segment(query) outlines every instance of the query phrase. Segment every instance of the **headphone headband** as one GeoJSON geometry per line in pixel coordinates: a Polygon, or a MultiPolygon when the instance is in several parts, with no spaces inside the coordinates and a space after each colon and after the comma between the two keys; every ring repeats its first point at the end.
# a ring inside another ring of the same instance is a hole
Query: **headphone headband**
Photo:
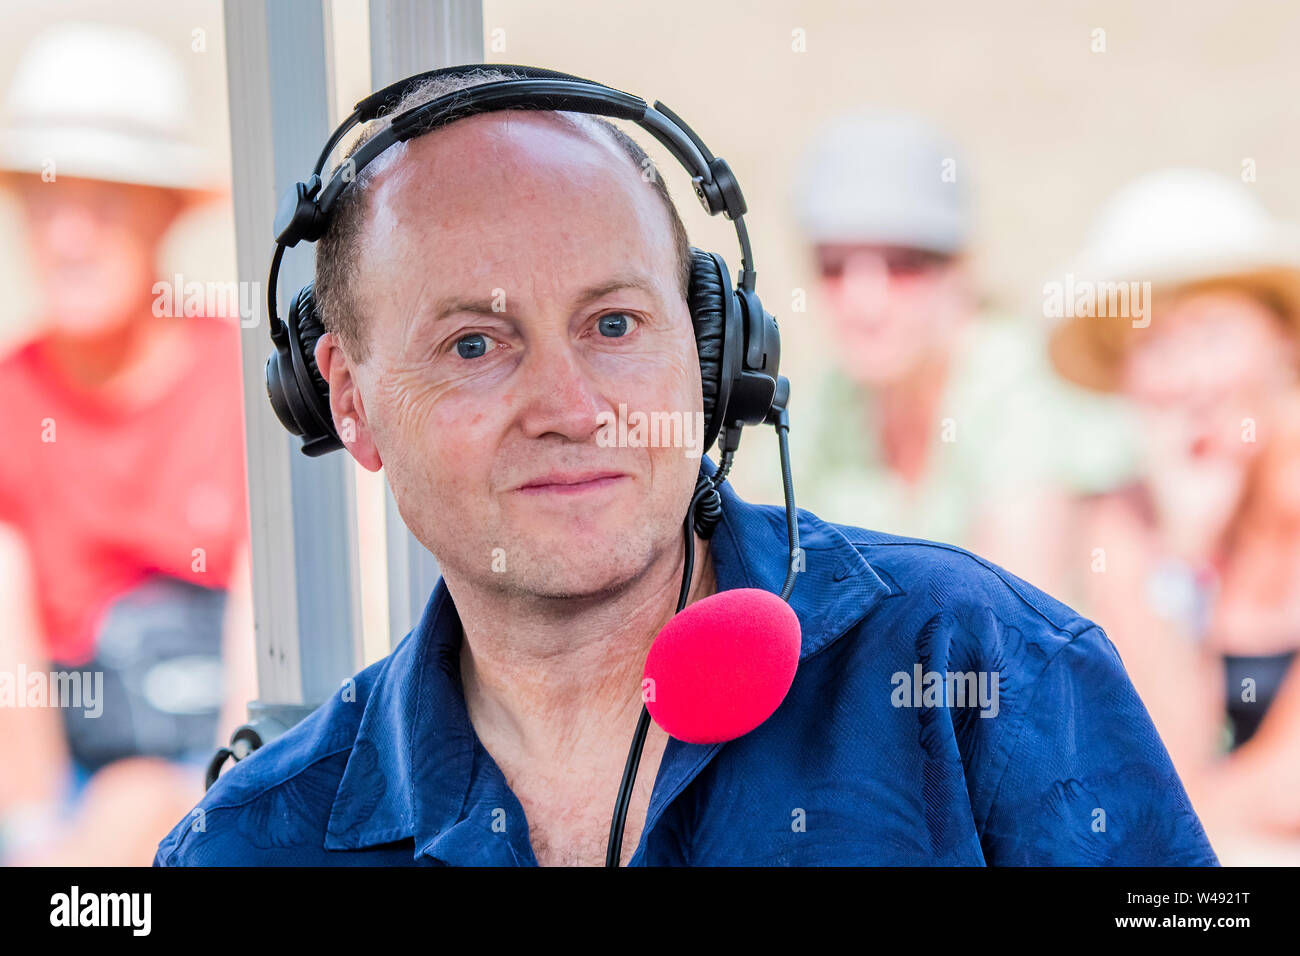
{"type": "Polygon", "coordinates": [[[522,107],[580,112],[631,120],[653,135],[691,174],[695,194],[709,215],[723,214],[734,224],[741,252],[741,269],[737,276],[737,287],[753,292],[757,276],[744,217],[747,207],[738,182],[724,158],[714,156],[691,128],[659,100],[650,108],[643,99],[597,82],[561,72],[510,64],[483,64],[446,67],[405,78],[363,98],[327,141],[308,180],[294,184],[282,197],[274,221],[276,249],[268,279],[268,312],[272,338],[278,341],[284,334],[278,310],[278,273],[284,249],[305,241],[315,242],[324,235],[340,197],[361,171],[391,146],[477,113],[522,107]],[[448,93],[394,117],[388,127],[363,144],[355,154],[337,168],[326,185],[321,177],[326,161],[345,135],[357,125],[379,119],[411,90],[436,77],[477,69],[522,73],[524,78],[482,84],[448,93]]]}
{"type": "Polygon", "coordinates": [[[586,113],[633,121],[655,137],[691,175],[695,194],[709,215],[722,213],[736,225],[741,251],[740,285],[752,291],[755,279],[751,250],[742,217],[748,209],[738,183],[725,160],[711,154],[694,131],[657,100],[652,108],[641,98],[577,76],[527,67],[499,65],[490,68],[524,73],[524,78],[497,81],[447,93],[398,115],[335,170],[327,184],[321,178],[326,160],[345,134],[359,124],[378,119],[412,89],[437,76],[465,72],[466,66],[445,68],[409,77],[360,100],[352,113],[330,138],[307,182],[298,183],[284,195],[275,218],[276,242],[287,247],[321,238],[328,227],[333,207],[362,170],[392,146],[471,115],[519,108],[586,113]]]}
{"type": "Polygon", "coordinates": [[[642,100],[622,94],[605,93],[568,80],[524,79],[484,84],[472,88],[476,96],[471,99],[463,95],[470,91],[459,91],[430,101],[393,118],[389,125],[369,139],[344,163],[320,192],[318,205],[326,221],[341,195],[363,170],[393,145],[436,130],[457,120],[482,113],[521,108],[593,113],[641,122],[650,108],[642,100]]]}
{"type": "MultiPolygon", "coordinates": [[[[359,100],[354,107],[354,114],[359,117],[359,122],[366,122],[380,117],[387,110],[393,109],[407,93],[427,80],[446,75],[461,74],[474,66],[458,65],[431,70],[401,79],[359,100]]],[[[481,64],[480,68],[521,74],[523,78],[578,80],[597,87],[605,85],[567,73],[523,65],[505,64],[481,64]]]]}

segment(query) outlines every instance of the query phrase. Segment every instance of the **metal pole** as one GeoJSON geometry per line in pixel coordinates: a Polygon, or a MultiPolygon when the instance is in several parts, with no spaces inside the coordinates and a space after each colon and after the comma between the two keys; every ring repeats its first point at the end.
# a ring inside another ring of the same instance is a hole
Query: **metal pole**
{"type": "MultiPolygon", "coordinates": [[[[270,717],[287,728],[333,693],[343,679],[358,671],[362,660],[353,463],[342,453],[309,460],[274,417],[265,393],[264,366],[271,347],[265,314],[255,326],[241,330],[245,420],[250,496],[251,556],[259,699],[250,706],[250,714],[270,717]]],[[[224,8],[233,167],[233,196],[239,278],[264,295],[267,267],[273,247],[272,222],[278,196],[310,170],[315,154],[330,132],[332,58],[326,42],[326,19],[321,0],[227,0],[224,8]]],[[[281,303],[312,277],[312,258],[301,248],[287,252],[282,273],[281,303]]]]}

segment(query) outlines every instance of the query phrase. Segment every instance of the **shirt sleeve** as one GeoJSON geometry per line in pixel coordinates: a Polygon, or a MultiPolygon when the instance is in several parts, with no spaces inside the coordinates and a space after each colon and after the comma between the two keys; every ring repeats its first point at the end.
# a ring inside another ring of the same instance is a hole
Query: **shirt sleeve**
{"type": "Polygon", "coordinates": [[[1101,628],[1095,625],[1058,650],[1037,681],[980,836],[987,862],[994,865],[1123,866],[1218,866],[1218,861],[1155,727],[1129,679],[1115,649],[1101,628]]]}

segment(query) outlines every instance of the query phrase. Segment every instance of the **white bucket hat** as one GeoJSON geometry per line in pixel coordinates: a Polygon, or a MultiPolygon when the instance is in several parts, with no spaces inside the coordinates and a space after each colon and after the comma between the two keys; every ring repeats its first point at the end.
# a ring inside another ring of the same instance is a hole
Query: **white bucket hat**
{"type": "Polygon", "coordinates": [[[938,129],[919,116],[883,110],[865,109],[836,117],[818,131],[801,160],[794,191],[796,215],[807,239],[814,243],[867,243],[903,246],[944,253],[959,253],[969,240],[971,228],[966,168],[959,168],[957,149],[938,129]]]}
{"type": "Polygon", "coordinates": [[[215,167],[187,135],[191,127],[191,112],[184,74],[176,58],[161,42],[146,34],[122,28],[86,23],[62,23],[44,32],[31,43],[16,68],[0,118],[0,170],[130,183],[201,192],[214,192],[221,188],[215,167]]]}
{"type": "MultiPolygon", "coordinates": [[[[1278,308],[1294,333],[1300,332],[1300,229],[1273,219],[1248,186],[1239,181],[1207,170],[1176,168],[1148,173],[1124,187],[1101,208],[1082,250],[1064,272],[1076,283],[1150,282],[1152,293],[1208,283],[1229,283],[1259,296],[1278,308]]],[[[1122,318],[1075,315],[1055,319],[1049,345],[1053,362],[1064,377],[1093,389],[1112,391],[1119,387],[1123,351],[1132,340],[1133,323],[1122,318]]],[[[1159,315],[1151,315],[1150,322],[1159,323],[1159,315]]]]}

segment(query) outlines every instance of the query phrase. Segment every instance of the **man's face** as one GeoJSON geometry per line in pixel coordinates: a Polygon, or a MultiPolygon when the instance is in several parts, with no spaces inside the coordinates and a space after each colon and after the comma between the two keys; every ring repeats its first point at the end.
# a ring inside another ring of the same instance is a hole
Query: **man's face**
{"type": "Polygon", "coordinates": [[[363,409],[354,455],[371,468],[381,460],[405,523],[448,571],[503,592],[555,596],[595,594],[633,579],[677,541],[700,463],[679,447],[601,447],[600,413],[674,411],[695,417],[703,408],[699,369],[689,312],[681,293],[670,221],[651,185],[615,146],[574,131],[553,115],[513,111],[475,116],[409,142],[371,182],[368,216],[356,269],[355,299],[364,304],[371,353],[354,372],[363,409]],[[526,487],[558,473],[560,482],[596,472],[609,478],[577,484],[526,487]]]}
{"type": "Polygon", "coordinates": [[[955,332],[973,310],[974,302],[963,260],[906,247],[862,244],[824,244],[816,248],[822,291],[830,306],[841,364],[854,380],[870,388],[891,384],[915,370],[925,359],[952,347],[955,332]]]}

